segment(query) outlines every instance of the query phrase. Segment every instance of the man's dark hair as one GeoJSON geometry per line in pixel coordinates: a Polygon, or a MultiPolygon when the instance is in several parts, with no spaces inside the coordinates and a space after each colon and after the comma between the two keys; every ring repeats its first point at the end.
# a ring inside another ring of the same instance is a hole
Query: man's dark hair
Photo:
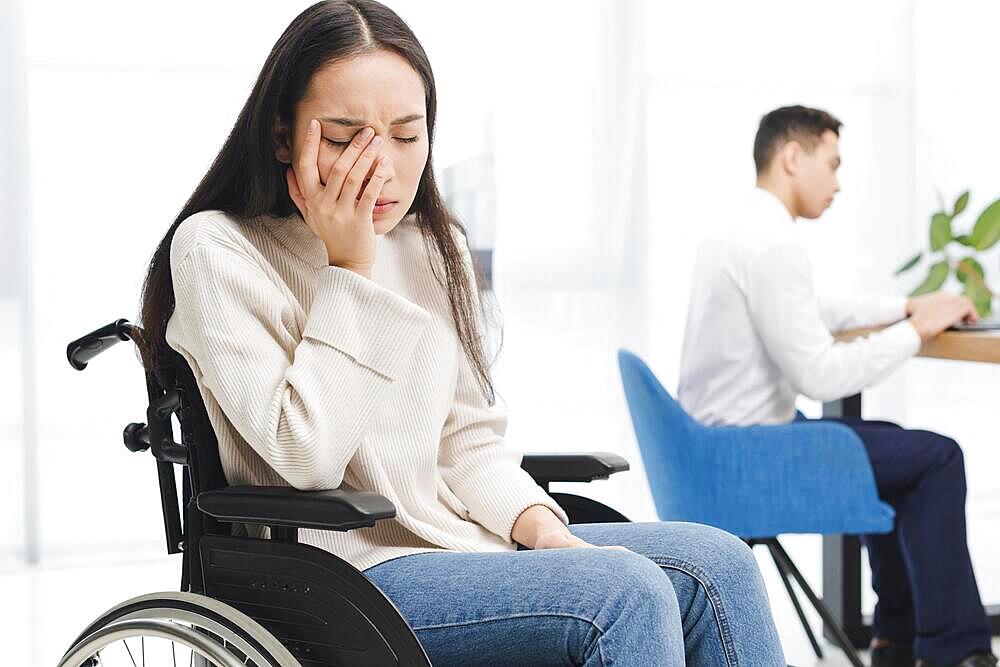
{"type": "Polygon", "coordinates": [[[757,174],[762,174],[769,166],[776,152],[781,146],[790,141],[797,141],[807,150],[813,150],[819,142],[824,132],[828,130],[839,136],[839,130],[842,124],[838,119],[823,110],[796,105],[776,109],[762,116],[754,143],[754,158],[757,174]]]}

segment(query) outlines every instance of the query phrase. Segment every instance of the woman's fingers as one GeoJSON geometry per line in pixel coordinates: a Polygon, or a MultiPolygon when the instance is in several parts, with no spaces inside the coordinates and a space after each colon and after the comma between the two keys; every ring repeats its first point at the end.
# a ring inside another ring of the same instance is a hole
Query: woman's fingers
{"type": "MultiPolygon", "coordinates": [[[[392,168],[391,159],[387,156],[382,156],[366,186],[357,205],[357,209],[359,213],[363,213],[366,220],[370,220],[379,196],[392,168]]],[[[352,194],[352,201],[354,197],[352,194]]]]}
{"type": "Polygon", "coordinates": [[[302,150],[299,154],[295,171],[300,193],[305,198],[312,198],[321,188],[318,164],[319,145],[321,134],[319,122],[315,119],[311,119],[307,128],[305,140],[302,150]]]}
{"type": "Polygon", "coordinates": [[[367,179],[372,170],[372,166],[378,157],[382,146],[382,137],[375,136],[366,146],[344,179],[342,188],[338,200],[341,204],[350,209],[354,208],[367,179]]]}
{"type": "Polygon", "coordinates": [[[330,203],[338,201],[346,179],[356,162],[375,135],[374,129],[366,127],[357,133],[330,168],[325,184],[325,192],[324,196],[330,203]]]}

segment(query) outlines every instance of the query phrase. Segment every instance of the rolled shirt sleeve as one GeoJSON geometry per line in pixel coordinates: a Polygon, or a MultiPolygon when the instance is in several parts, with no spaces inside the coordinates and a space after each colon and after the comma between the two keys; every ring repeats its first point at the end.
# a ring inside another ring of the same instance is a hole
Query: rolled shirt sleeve
{"type": "MultiPolygon", "coordinates": [[[[749,268],[747,299],[751,317],[768,355],[789,380],[796,391],[816,400],[832,400],[856,393],[885,377],[920,349],[920,337],[908,321],[901,321],[881,331],[850,342],[837,342],[831,333],[814,290],[811,268],[804,250],[793,244],[781,244],[761,254],[749,268]]],[[[882,308],[882,314],[894,316],[906,307],[897,300],[880,304],[867,316],[882,308]]],[[[840,314],[838,321],[846,324],[850,319],[840,314]]]]}

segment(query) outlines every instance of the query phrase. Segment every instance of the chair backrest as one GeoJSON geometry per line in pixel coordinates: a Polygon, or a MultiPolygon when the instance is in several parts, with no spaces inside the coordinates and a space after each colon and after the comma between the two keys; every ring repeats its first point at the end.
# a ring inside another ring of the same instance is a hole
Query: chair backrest
{"type": "Polygon", "coordinates": [[[894,510],[879,499],[873,473],[862,442],[848,426],[834,423],[798,423],[768,426],[705,426],[692,419],[668,393],[645,364],[633,354],[623,350],[618,354],[621,374],[637,439],[660,519],[706,523],[744,537],[771,537],[782,533],[865,534],[892,530],[894,510]]]}
{"type": "MultiPolygon", "coordinates": [[[[181,442],[187,451],[187,461],[184,472],[180,507],[184,517],[183,528],[183,557],[181,591],[204,593],[204,583],[199,544],[205,534],[216,532],[228,533],[228,529],[220,529],[219,522],[199,511],[195,500],[200,493],[227,485],[218,450],[218,442],[194,376],[185,359],[177,351],[170,350],[163,353],[154,374],[162,391],[177,390],[180,394],[180,408],[177,415],[181,431],[181,442]]],[[[168,507],[177,502],[175,494],[161,486],[161,501],[168,525],[172,521],[168,507]]]]}
{"type": "Polygon", "coordinates": [[[696,462],[696,434],[702,427],[690,417],[663,386],[645,363],[633,353],[622,349],[617,356],[625,393],[641,455],[658,513],[664,519],[686,518],[687,508],[703,505],[692,470],[696,462]]]}
{"type": "MultiPolygon", "coordinates": [[[[191,369],[179,353],[165,346],[152,369],[146,369],[145,376],[149,405],[146,413],[147,423],[130,423],[123,432],[124,445],[132,452],[149,450],[155,457],[168,554],[184,552],[182,590],[201,591],[201,573],[197,544],[203,534],[215,530],[218,523],[198,510],[194,500],[199,493],[225,486],[226,480],[219,456],[217,439],[191,369]],[[183,490],[179,500],[174,465],[182,465],[183,490]],[[181,429],[181,444],[174,440],[173,416],[178,419],[181,429]]],[[[66,351],[68,363],[78,371],[84,370],[95,357],[121,342],[140,340],[142,328],[122,317],[69,343],[66,351]]]]}
{"type": "Polygon", "coordinates": [[[171,352],[164,361],[164,369],[173,380],[174,387],[181,392],[183,408],[179,417],[182,441],[190,453],[189,466],[194,494],[226,486],[227,484],[219,455],[217,437],[211,423],[196,381],[190,368],[186,361],[179,353],[171,352]]]}

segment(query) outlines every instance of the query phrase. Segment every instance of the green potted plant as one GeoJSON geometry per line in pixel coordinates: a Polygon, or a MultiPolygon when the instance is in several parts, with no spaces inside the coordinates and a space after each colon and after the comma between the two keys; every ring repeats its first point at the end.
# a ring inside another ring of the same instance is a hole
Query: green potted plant
{"type": "Polygon", "coordinates": [[[967,208],[970,193],[966,191],[958,197],[948,213],[943,202],[940,211],[935,212],[931,217],[929,232],[929,250],[919,252],[900,267],[894,274],[898,276],[916,267],[926,256],[931,261],[926,278],[909,295],[914,296],[938,290],[945,284],[950,275],[954,275],[963,288],[963,294],[973,301],[981,317],[988,317],[992,312],[992,303],[995,292],[989,286],[980,255],[1000,241],[1000,199],[989,204],[980,214],[969,230],[966,226],[965,233],[958,233],[954,220],[967,208]]]}

